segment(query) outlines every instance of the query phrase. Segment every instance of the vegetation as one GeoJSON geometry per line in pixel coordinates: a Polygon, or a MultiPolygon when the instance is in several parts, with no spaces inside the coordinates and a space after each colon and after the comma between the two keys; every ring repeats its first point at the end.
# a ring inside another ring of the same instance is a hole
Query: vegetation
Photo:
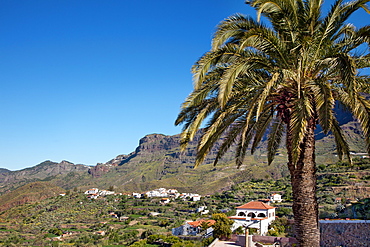
{"type": "Polygon", "coordinates": [[[349,158],[350,149],[334,112],[336,102],[340,102],[358,119],[364,132],[366,143],[370,143],[370,103],[362,93],[369,93],[369,76],[360,75],[357,69],[370,68],[370,63],[368,50],[362,54],[356,52],[360,46],[369,44],[369,26],[358,29],[346,22],[353,13],[362,8],[370,12],[366,5],[369,0],[357,0],[346,3],[340,0],[335,1],[327,16],[322,16],[323,1],[313,0],[304,1],[254,0],[248,2],[258,12],[258,20],[238,14],[228,18],[219,25],[212,42],[212,50],[199,59],[193,68],[194,78],[194,90],[187,98],[175,124],[184,124],[182,138],[183,148],[191,141],[203,122],[208,121],[199,142],[195,166],[200,165],[220,138],[224,142],[219,147],[215,165],[232,145],[236,143],[236,163],[240,167],[251,144],[252,154],[267,131],[268,138],[268,163],[272,162],[282,141],[283,134],[286,134],[286,146],[293,193],[293,208],[297,238],[301,246],[319,246],[318,209],[316,194],[315,131],[318,124],[325,134],[331,132],[334,137],[339,158],[345,155],[349,158]],[[271,25],[267,26],[259,22],[262,15],[271,25]]]}
{"type": "MultiPolygon", "coordinates": [[[[275,204],[279,218],[270,228],[269,234],[275,236],[293,236],[291,221],[293,217],[292,210],[292,190],[289,178],[273,179],[252,179],[248,182],[242,182],[227,190],[207,196],[196,202],[176,199],[165,205],[160,204],[160,198],[144,198],[138,199],[124,195],[111,195],[90,200],[84,193],[76,189],[70,191],[64,196],[56,196],[35,202],[13,207],[0,213],[0,245],[35,246],[55,246],[59,245],[84,246],[143,246],[147,247],[160,246],[170,242],[179,246],[186,246],[193,247],[202,245],[201,241],[182,240],[176,237],[171,236],[171,229],[184,224],[185,220],[218,219],[215,237],[227,237],[230,233],[227,226],[230,222],[224,217],[235,215],[235,208],[252,200],[266,199],[272,193],[279,193],[283,195],[284,202],[275,204]],[[201,206],[206,206],[210,213],[203,215],[195,211],[201,206]],[[154,217],[151,212],[160,213],[154,217]]],[[[326,165],[320,171],[318,175],[318,195],[320,206],[320,218],[347,218],[370,219],[369,210],[370,206],[369,199],[363,196],[368,193],[355,194],[362,189],[370,191],[370,182],[367,178],[370,174],[370,164],[369,159],[355,159],[353,166],[342,162],[326,165]],[[337,201],[338,196],[341,200],[337,201]]],[[[213,238],[203,240],[203,245],[210,244],[213,238]]],[[[206,229],[209,225],[203,224],[201,229],[206,229]]],[[[39,190],[35,185],[34,190],[39,190]]]]}
{"type": "Polygon", "coordinates": [[[34,202],[51,197],[53,197],[65,191],[63,189],[51,183],[38,181],[39,182],[33,182],[20,187],[10,193],[4,195],[0,197],[0,211],[25,203],[29,203],[34,202]]]}
{"type": "Polygon", "coordinates": [[[232,227],[233,221],[228,218],[227,217],[225,214],[221,213],[217,214],[213,214],[212,217],[216,222],[213,226],[214,232],[214,234],[213,234],[215,238],[226,239],[230,237],[232,233],[230,228],[232,227]]]}

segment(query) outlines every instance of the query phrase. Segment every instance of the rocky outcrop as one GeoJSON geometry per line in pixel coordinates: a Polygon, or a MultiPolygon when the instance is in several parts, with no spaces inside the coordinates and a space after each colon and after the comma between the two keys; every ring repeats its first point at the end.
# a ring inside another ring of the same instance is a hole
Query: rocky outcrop
{"type": "Polygon", "coordinates": [[[6,192],[13,189],[18,187],[27,183],[43,180],[50,180],[55,177],[60,176],[65,176],[71,173],[87,173],[91,167],[79,164],[76,165],[72,163],[67,161],[63,161],[59,163],[54,162],[50,161],[45,161],[33,167],[27,168],[17,171],[11,171],[7,172],[5,171],[4,175],[0,175],[0,192],[6,192]]]}
{"type": "Polygon", "coordinates": [[[97,165],[93,167],[88,171],[94,178],[98,178],[102,176],[104,174],[108,172],[112,167],[116,166],[117,165],[101,164],[97,164],[97,165]]]}
{"type": "Polygon", "coordinates": [[[162,152],[166,150],[170,150],[179,146],[179,135],[172,136],[168,136],[161,134],[152,134],[144,137],[145,138],[140,139],[138,148],[136,150],[137,153],[144,152],[154,153],[155,152],[162,152]]]}

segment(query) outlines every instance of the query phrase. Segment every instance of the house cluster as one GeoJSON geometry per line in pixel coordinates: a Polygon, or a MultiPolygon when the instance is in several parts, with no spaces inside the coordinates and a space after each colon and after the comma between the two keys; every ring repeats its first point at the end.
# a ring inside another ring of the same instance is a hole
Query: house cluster
{"type": "MultiPolygon", "coordinates": [[[[268,200],[267,198],[268,204],[261,201],[252,201],[240,206],[236,207],[236,215],[227,217],[235,222],[233,224],[230,229],[233,231],[240,227],[244,228],[256,228],[260,235],[266,235],[268,231],[268,226],[275,220],[276,216],[275,211],[275,207],[271,206],[270,202],[274,203],[283,201],[280,194],[272,194],[268,200]]],[[[209,235],[213,230],[211,226],[216,222],[209,220],[205,220],[203,219],[199,221],[188,221],[183,225],[179,227],[172,229],[172,234],[177,236],[180,235],[187,235],[202,236],[209,235]],[[204,225],[204,221],[208,222],[210,227],[206,229],[202,228],[204,225]]],[[[209,213],[206,206],[201,206],[195,211],[203,214],[209,213]]]]}
{"type": "Polygon", "coordinates": [[[89,199],[96,199],[100,196],[112,195],[117,194],[113,191],[104,190],[100,190],[96,188],[91,188],[93,189],[90,189],[84,192],[84,194],[86,194],[89,199]]]}
{"type": "Polygon", "coordinates": [[[162,203],[169,203],[171,199],[175,199],[180,198],[186,200],[198,201],[201,199],[201,195],[192,193],[179,193],[176,189],[172,189],[158,188],[160,189],[156,189],[142,193],[132,193],[132,196],[136,198],[149,197],[147,198],[154,197],[162,197],[161,202],[162,203]]]}

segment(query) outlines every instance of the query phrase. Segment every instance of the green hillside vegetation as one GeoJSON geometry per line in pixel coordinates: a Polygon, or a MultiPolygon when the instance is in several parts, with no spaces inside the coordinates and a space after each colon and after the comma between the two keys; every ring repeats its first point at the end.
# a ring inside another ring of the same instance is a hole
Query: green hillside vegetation
{"type": "Polygon", "coordinates": [[[2,211],[21,204],[37,202],[50,197],[54,197],[59,194],[64,192],[64,189],[53,184],[49,182],[35,182],[24,185],[15,190],[0,196],[0,211],[2,211]]]}
{"type": "MultiPolygon", "coordinates": [[[[185,219],[193,218],[188,212],[194,210],[198,203],[179,200],[167,205],[159,204],[160,198],[152,198],[136,199],[125,196],[113,195],[91,200],[80,191],[71,191],[65,196],[59,196],[43,200],[38,203],[24,205],[10,209],[0,214],[0,244],[15,243],[21,246],[47,246],[53,241],[59,242],[56,238],[64,233],[63,242],[70,245],[87,246],[107,246],[111,244],[119,244],[126,246],[154,234],[169,235],[173,227],[181,226],[185,219]],[[159,216],[150,216],[150,212],[159,212],[159,216]],[[114,213],[118,218],[114,217],[109,213],[114,213]],[[103,235],[98,233],[104,231],[103,235]]],[[[178,238],[170,240],[183,243],[178,238]]],[[[188,246],[200,246],[198,242],[188,246]]]]}
{"type": "MultiPolygon", "coordinates": [[[[288,219],[292,218],[291,204],[292,204],[291,188],[288,176],[272,180],[270,176],[269,177],[252,178],[248,181],[235,184],[229,189],[217,192],[211,195],[202,197],[201,201],[195,202],[176,199],[165,205],[159,204],[160,198],[147,198],[137,199],[123,195],[111,195],[91,200],[77,188],[67,192],[66,196],[56,196],[33,203],[29,203],[6,210],[0,213],[0,244],[14,243],[20,246],[46,246],[59,244],[81,246],[106,246],[118,244],[122,246],[162,246],[158,241],[166,236],[165,241],[175,242],[180,246],[186,246],[182,240],[173,237],[168,239],[172,228],[182,225],[185,220],[197,220],[201,218],[210,218],[212,214],[223,212],[229,215],[234,215],[236,207],[253,200],[267,199],[271,193],[279,193],[283,195],[284,202],[273,205],[277,208],[277,216],[284,219],[276,223],[276,228],[281,230],[269,232],[273,235],[290,236],[291,228],[288,219]],[[202,215],[194,211],[200,206],[207,206],[210,214],[202,215]],[[62,233],[66,234],[60,239],[55,238],[62,233]],[[152,216],[151,212],[160,213],[156,216],[152,216]],[[99,235],[99,231],[104,231],[105,235],[99,235]]],[[[369,159],[355,159],[355,166],[350,166],[343,162],[319,165],[318,188],[318,196],[320,204],[320,218],[350,218],[369,219],[370,197],[369,191],[370,165],[369,159]],[[337,201],[338,197],[342,198],[337,201]]],[[[187,246],[199,246],[200,242],[187,242],[187,246]]],[[[34,190],[39,188],[33,185],[34,190]]],[[[245,175],[250,172],[245,170],[245,175]]],[[[194,192],[192,191],[179,191],[183,192],[194,192]]],[[[47,185],[44,189],[48,191],[47,185]]]]}

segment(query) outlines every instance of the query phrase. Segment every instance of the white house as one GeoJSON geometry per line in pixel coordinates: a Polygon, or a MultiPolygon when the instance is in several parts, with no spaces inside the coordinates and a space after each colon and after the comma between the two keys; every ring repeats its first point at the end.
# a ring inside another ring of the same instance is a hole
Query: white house
{"type": "Polygon", "coordinates": [[[256,201],[252,201],[236,208],[236,215],[228,218],[234,220],[234,224],[232,226],[232,231],[233,231],[240,226],[244,227],[253,228],[257,228],[261,235],[265,235],[268,231],[268,227],[271,223],[271,222],[275,220],[275,208],[262,202],[256,201]]]}
{"type": "Polygon", "coordinates": [[[160,188],[158,189],[154,189],[156,190],[149,191],[145,193],[147,196],[148,197],[167,197],[168,195],[167,190],[164,188],[160,188]]]}
{"type": "Polygon", "coordinates": [[[111,195],[115,194],[115,192],[114,191],[102,190],[98,193],[102,196],[111,195]]]}
{"type": "Polygon", "coordinates": [[[132,195],[134,198],[141,198],[142,196],[142,194],[141,193],[137,193],[133,192],[132,195]]]}
{"type": "Polygon", "coordinates": [[[282,202],[282,199],[280,194],[277,194],[275,193],[271,195],[270,198],[269,198],[272,203],[281,202],[282,202]]]}
{"type": "Polygon", "coordinates": [[[192,195],[192,200],[195,201],[200,201],[201,197],[201,196],[197,194],[193,194],[195,195],[192,195]]]}
{"type": "Polygon", "coordinates": [[[90,189],[84,192],[86,193],[83,194],[98,194],[99,193],[99,189],[95,188],[91,188],[93,189],[90,189]]]}
{"type": "Polygon", "coordinates": [[[215,224],[216,221],[214,220],[206,220],[202,219],[198,221],[188,221],[183,225],[179,227],[175,228],[172,229],[172,234],[176,236],[182,235],[184,236],[189,235],[196,236],[202,234],[208,235],[213,232],[213,228],[211,226],[215,224]],[[203,222],[207,222],[209,227],[208,229],[202,229],[201,226],[203,222]]]}
{"type": "Polygon", "coordinates": [[[207,206],[201,206],[195,210],[197,211],[195,212],[199,213],[207,209],[207,206]]]}
{"type": "Polygon", "coordinates": [[[160,201],[161,204],[166,204],[170,203],[170,199],[168,198],[162,198],[160,201]]]}

